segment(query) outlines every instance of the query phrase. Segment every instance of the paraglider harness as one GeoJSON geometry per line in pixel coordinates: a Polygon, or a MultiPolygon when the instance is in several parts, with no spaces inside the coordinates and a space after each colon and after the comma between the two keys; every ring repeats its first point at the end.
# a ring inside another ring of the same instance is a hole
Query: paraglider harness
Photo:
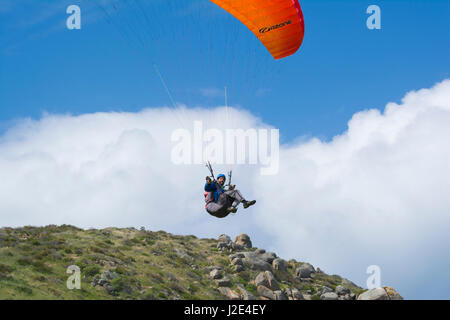
{"type": "MultiPolygon", "coordinates": [[[[225,190],[225,188],[220,185],[217,184],[214,173],[213,169],[210,162],[208,161],[206,165],[206,166],[210,172],[210,178],[212,179],[212,183],[216,183],[220,193],[223,193],[225,190]]],[[[206,203],[205,207],[207,207],[209,203],[214,202],[214,196],[213,192],[205,192],[204,194],[206,203]]],[[[228,184],[224,186],[226,187],[227,185],[230,189],[231,184],[232,172],[231,168],[230,171],[228,173],[228,184]]]]}

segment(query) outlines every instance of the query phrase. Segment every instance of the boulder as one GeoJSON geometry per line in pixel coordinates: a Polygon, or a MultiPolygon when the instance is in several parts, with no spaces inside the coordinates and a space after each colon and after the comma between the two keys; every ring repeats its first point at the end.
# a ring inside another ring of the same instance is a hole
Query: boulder
{"type": "Polygon", "coordinates": [[[322,294],[320,297],[321,300],[338,300],[338,295],[336,293],[332,292],[329,292],[322,294]]]}
{"type": "Polygon", "coordinates": [[[347,288],[341,285],[338,285],[335,290],[335,291],[339,296],[343,295],[344,296],[348,294],[348,296],[351,292],[350,289],[347,288]]]}
{"type": "Polygon", "coordinates": [[[234,268],[235,271],[238,272],[242,272],[244,269],[245,268],[241,265],[235,265],[234,268]]]}
{"type": "Polygon", "coordinates": [[[242,284],[238,284],[237,287],[240,292],[241,295],[243,300],[256,300],[254,296],[246,290],[242,284]]]}
{"type": "Polygon", "coordinates": [[[243,260],[240,258],[234,258],[231,262],[232,265],[241,265],[242,267],[243,263],[243,260]]]}
{"type": "Polygon", "coordinates": [[[231,286],[231,282],[230,278],[226,277],[222,277],[224,278],[218,279],[215,280],[218,286],[221,287],[229,287],[231,286]]]}
{"type": "Polygon", "coordinates": [[[218,290],[222,295],[227,296],[225,297],[229,300],[241,300],[241,299],[240,295],[236,292],[227,287],[219,287],[218,290]]]}
{"type": "Polygon", "coordinates": [[[403,300],[403,296],[402,298],[399,293],[391,287],[387,286],[383,287],[387,294],[390,300],[403,300]]]}
{"type": "Polygon", "coordinates": [[[219,242],[228,243],[232,242],[231,238],[227,235],[225,234],[223,234],[219,236],[218,239],[219,242]]]}
{"type": "Polygon", "coordinates": [[[316,271],[314,267],[309,263],[304,263],[300,266],[310,271],[310,273],[315,273],[316,271]]]}
{"type": "Polygon", "coordinates": [[[241,245],[233,242],[231,242],[231,249],[234,251],[238,251],[246,249],[244,247],[244,246],[241,245]]]}
{"type": "Polygon", "coordinates": [[[276,295],[276,300],[288,300],[287,296],[280,290],[276,290],[275,292],[274,290],[275,297],[276,295]]]}
{"type": "Polygon", "coordinates": [[[113,295],[115,294],[115,290],[113,286],[109,284],[105,284],[104,287],[108,293],[108,294],[113,295]]]}
{"type": "Polygon", "coordinates": [[[276,294],[273,291],[266,287],[262,285],[258,285],[260,286],[257,286],[257,291],[260,296],[271,300],[276,300],[277,298],[276,294]]]}
{"type": "Polygon", "coordinates": [[[333,289],[332,289],[328,287],[324,286],[320,292],[320,295],[324,295],[322,294],[333,292],[333,289]]]}
{"type": "Polygon", "coordinates": [[[294,299],[295,300],[304,300],[303,294],[297,289],[292,289],[292,296],[294,299]]]}
{"type": "Polygon", "coordinates": [[[264,254],[266,252],[265,249],[261,249],[259,247],[256,251],[255,249],[255,253],[260,254],[264,254]]]}
{"type": "Polygon", "coordinates": [[[311,272],[310,268],[307,267],[303,265],[299,267],[298,267],[295,272],[296,277],[301,278],[310,278],[311,276],[311,272]]]}
{"type": "Polygon", "coordinates": [[[221,251],[226,250],[231,248],[231,243],[222,242],[218,242],[217,246],[217,250],[218,248],[220,252],[221,251]]]}
{"type": "Polygon", "coordinates": [[[193,261],[193,258],[190,256],[185,252],[182,249],[176,248],[175,247],[174,251],[179,257],[189,262],[193,261]]]}
{"type": "Polygon", "coordinates": [[[358,296],[357,300],[389,300],[389,297],[386,291],[382,288],[375,288],[364,292],[358,296]]]}
{"type": "Polygon", "coordinates": [[[272,269],[271,265],[260,257],[260,255],[253,252],[244,252],[242,253],[244,257],[243,259],[244,265],[246,265],[253,270],[267,271],[271,271],[272,269]]]}
{"type": "Polygon", "coordinates": [[[255,279],[255,284],[256,286],[260,286],[260,285],[268,288],[273,291],[280,290],[280,288],[273,274],[269,271],[265,271],[258,274],[255,279]]]}
{"type": "Polygon", "coordinates": [[[106,280],[107,281],[112,280],[118,277],[118,276],[115,272],[107,271],[109,270],[102,272],[101,278],[102,280],[106,280]]]}
{"type": "Polygon", "coordinates": [[[277,258],[273,260],[272,264],[272,268],[275,270],[283,271],[287,271],[287,267],[286,263],[283,259],[277,258]]]}
{"type": "Polygon", "coordinates": [[[303,300],[305,299],[303,295],[299,290],[294,288],[295,289],[288,288],[284,290],[285,295],[286,295],[289,300],[303,300]]]}
{"type": "Polygon", "coordinates": [[[222,278],[223,275],[222,274],[221,270],[217,269],[213,269],[210,273],[210,277],[213,279],[218,279],[222,278]]]}
{"type": "Polygon", "coordinates": [[[277,255],[275,253],[271,252],[266,252],[260,255],[262,259],[270,264],[272,264],[272,263],[277,257],[277,255]]]}
{"type": "Polygon", "coordinates": [[[241,234],[237,236],[235,240],[235,243],[242,246],[246,248],[252,248],[252,243],[249,236],[246,234],[241,234]]]}

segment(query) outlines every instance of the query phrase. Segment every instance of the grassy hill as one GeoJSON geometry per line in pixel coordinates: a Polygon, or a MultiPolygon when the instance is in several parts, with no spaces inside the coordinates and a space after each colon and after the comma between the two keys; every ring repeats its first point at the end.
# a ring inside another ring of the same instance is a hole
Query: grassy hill
{"type": "MultiPolygon", "coordinates": [[[[85,230],[66,225],[52,226],[41,227],[0,228],[0,299],[225,299],[335,299],[355,299],[365,290],[336,275],[328,275],[308,264],[292,260],[286,261],[273,254],[253,247],[244,241],[234,241],[223,235],[216,239],[199,239],[194,236],[173,235],[162,231],[154,232],[132,228],[124,229],[110,228],[99,230],[85,230]],[[67,272],[69,266],[75,266],[80,270],[81,288],[69,290],[66,282],[72,274],[67,272]]],[[[387,298],[392,297],[389,288],[387,298]]]]}

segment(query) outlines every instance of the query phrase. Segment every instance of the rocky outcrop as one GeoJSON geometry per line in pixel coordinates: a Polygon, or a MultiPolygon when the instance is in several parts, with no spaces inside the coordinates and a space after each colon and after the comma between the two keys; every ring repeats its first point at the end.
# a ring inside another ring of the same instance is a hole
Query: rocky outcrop
{"type": "Polygon", "coordinates": [[[252,248],[252,243],[249,236],[246,234],[241,234],[237,236],[235,240],[235,243],[244,247],[245,248],[252,248]]]}
{"type": "Polygon", "coordinates": [[[0,260],[0,300],[9,298],[28,299],[42,293],[42,297],[53,299],[121,299],[170,300],[174,299],[205,300],[220,299],[243,300],[398,300],[403,298],[392,287],[385,287],[365,291],[350,281],[337,275],[329,275],[308,263],[283,259],[274,252],[254,247],[248,234],[240,234],[234,240],[224,233],[216,239],[199,239],[194,236],[173,235],[162,231],[152,232],[145,229],[117,228],[83,230],[69,226],[47,226],[49,227],[0,228],[0,246],[6,259],[0,260]],[[64,271],[70,266],[79,266],[84,291],[60,290],[69,275],[64,271]],[[20,291],[8,279],[16,279],[25,286],[20,291]],[[28,272],[21,272],[25,266],[28,272]]]}
{"type": "Polygon", "coordinates": [[[264,271],[266,272],[262,272],[257,275],[254,281],[256,286],[263,286],[270,289],[270,290],[275,291],[280,290],[280,287],[274,276],[272,272],[268,271],[264,271]]]}
{"type": "Polygon", "coordinates": [[[403,299],[398,292],[393,289],[393,288],[386,286],[387,287],[380,288],[376,288],[366,291],[359,295],[357,299],[360,300],[403,300],[403,299]]]}
{"type": "Polygon", "coordinates": [[[315,273],[315,269],[314,268],[311,264],[307,263],[305,263],[296,269],[296,273],[295,273],[298,278],[310,278],[312,273],[315,273]]]}
{"type": "Polygon", "coordinates": [[[241,300],[241,296],[235,291],[227,287],[220,287],[219,286],[218,291],[229,300],[241,300]]]}

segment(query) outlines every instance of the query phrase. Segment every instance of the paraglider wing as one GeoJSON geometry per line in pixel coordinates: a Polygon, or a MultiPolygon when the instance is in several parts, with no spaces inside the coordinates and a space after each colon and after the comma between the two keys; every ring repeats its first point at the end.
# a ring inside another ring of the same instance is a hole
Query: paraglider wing
{"type": "Polygon", "coordinates": [[[300,47],[302,43],[304,35],[304,23],[303,14],[298,0],[209,0],[231,14],[238,19],[252,31],[259,39],[272,55],[276,59],[280,59],[294,54],[300,47]]]}

